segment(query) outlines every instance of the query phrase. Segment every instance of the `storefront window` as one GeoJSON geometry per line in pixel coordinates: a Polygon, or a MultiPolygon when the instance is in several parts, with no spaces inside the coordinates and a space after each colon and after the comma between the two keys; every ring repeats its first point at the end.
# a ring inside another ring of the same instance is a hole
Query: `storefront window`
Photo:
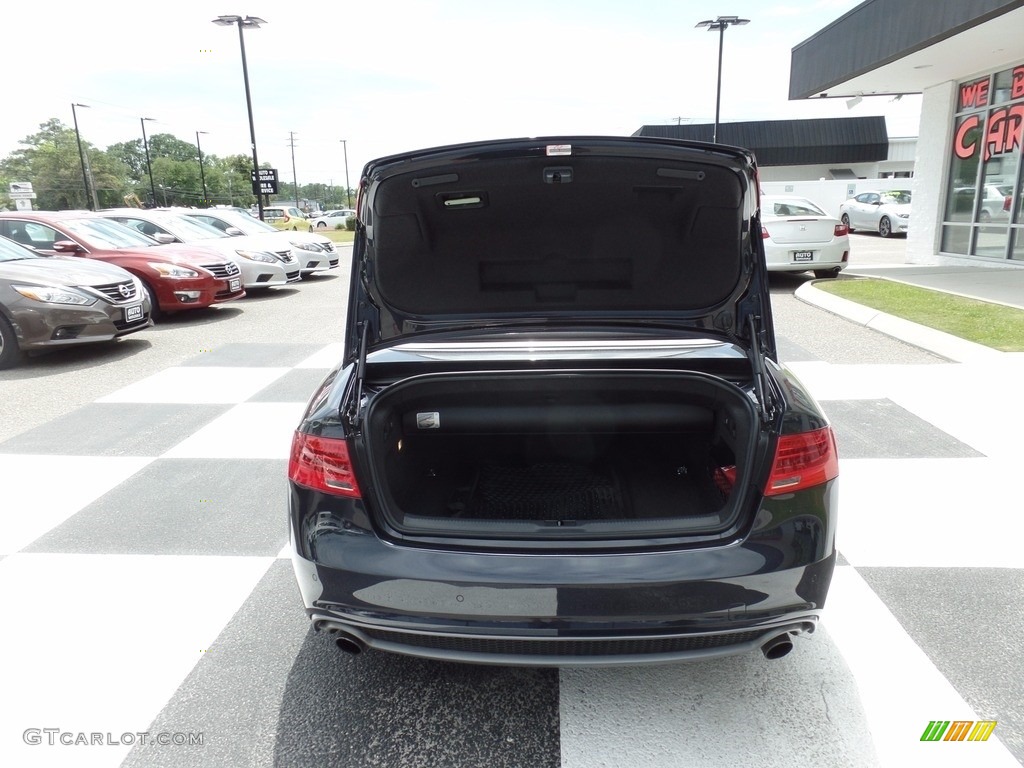
{"type": "Polygon", "coordinates": [[[955,117],[941,250],[948,253],[966,254],[987,258],[1024,258],[1024,231],[1018,229],[1024,225],[1024,177],[1021,172],[1022,135],[1024,131],[1024,64],[994,74],[962,83],[958,87],[957,113],[955,117]]]}
{"type": "Polygon", "coordinates": [[[942,234],[941,251],[946,253],[967,255],[969,250],[971,230],[969,226],[947,225],[943,227],[942,234]]]}

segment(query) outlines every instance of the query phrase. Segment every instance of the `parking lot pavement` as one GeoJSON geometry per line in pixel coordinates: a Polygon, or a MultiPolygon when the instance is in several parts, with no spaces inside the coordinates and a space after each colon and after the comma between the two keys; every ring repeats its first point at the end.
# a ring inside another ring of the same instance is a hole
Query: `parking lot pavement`
{"type": "Polygon", "coordinates": [[[996,402],[993,381],[1020,381],[1024,363],[1018,355],[989,363],[908,365],[791,360],[835,423],[841,454],[839,547],[842,553],[822,628],[783,659],[768,663],[760,654],[686,665],[646,668],[554,670],[507,669],[435,663],[374,653],[346,657],[308,627],[286,555],[285,470],[290,435],[308,394],[341,352],[338,345],[228,343],[164,368],[0,443],[0,476],[5,513],[0,519],[0,602],[6,615],[0,639],[4,691],[0,708],[0,765],[532,766],[1016,766],[1024,756],[1024,611],[1018,598],[1024,588],[1024,518],[1005,488],[1020,466],[1016,435],[1024,433],[1024,412],[1008,406],[997,419],[978,417],[978,401],[996,402]],[[934,721],[997,721],[992,738],[984,742],[921,742],[922,732],[934,721]],[[169,745],[151,743],[165,733],[169,745]]]}

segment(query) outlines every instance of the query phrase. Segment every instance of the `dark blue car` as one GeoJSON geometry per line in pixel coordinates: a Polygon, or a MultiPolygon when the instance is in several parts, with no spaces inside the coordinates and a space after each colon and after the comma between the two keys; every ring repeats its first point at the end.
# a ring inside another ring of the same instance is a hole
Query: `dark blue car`
{"type": "Polygon", "coordinates": [[[294,569],[309,618],[345,651],[380,650],[466,662],[555,666],[654,663],[762,650],[769,659],[787,654],[793,635],[814,631],[834,569],[838,461],[831,427],[811,396],[777,361],[760,226],[756,165],[750,152],[732,147],[646,138],[561,137],[464,144],[386,157],[369,163],[362,173],[344,358],[313,395],[293,441],[289,470],[289,510],[294,569]]]}

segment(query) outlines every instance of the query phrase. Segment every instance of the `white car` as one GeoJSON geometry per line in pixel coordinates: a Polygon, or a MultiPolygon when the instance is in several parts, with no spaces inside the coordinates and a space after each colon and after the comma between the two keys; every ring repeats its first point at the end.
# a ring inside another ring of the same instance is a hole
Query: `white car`
{"type": "Polygon", "coordinates": [[[868,230],[877,232],[882,237],[888,237],[894,234],[904,234],[908,233],[912,194],[909,189],[889,188],[880,190],[863,192],[847,200],[840,207],[841,219],[851,232],[858,230],[868,230]]]}
{"type": "Polygon", "coordinates": [[[836,277],[848,264],[850,248],[847,225],[828,215],[818,206],[805,198],[786,196],[763,196],[761,200],[761,224],[768,271],[800,272],[812,270],[817,278],[836,277]]]}
{"type": "Polygon", "coordinates": [[[309,220],[309,230],[313,231],[316,229],[345,229],[347,219],[356,215],[356,211],[351,209],[326,210],[309,220]]]}
{"type": "Polygon", "coordinates": [[[220,209],[172,209],[214,227],[229,235],[269,235],[290,245],[292,254],[298,260],[302,275],[328,270],[337,267],[339,263],[339,254],[333,242],[324,236],[304,231],[281,231],[257,219],[228,210],[220,209]]]}
{"type": "Polygon", "coordinates": [[[301,279],[299,263],[287,248],[282,248],[276,240],[264,237],[248,236],[244,239],[232,238],[221,231],[178,213],[147,209],[123,208],[98,211],[99,216],[111,219],[151,237],[162,243],[176,242],[202,246],[214,250],[233,261],[239,266],[243,286],[247,291],[284,285],[301,279]]]}

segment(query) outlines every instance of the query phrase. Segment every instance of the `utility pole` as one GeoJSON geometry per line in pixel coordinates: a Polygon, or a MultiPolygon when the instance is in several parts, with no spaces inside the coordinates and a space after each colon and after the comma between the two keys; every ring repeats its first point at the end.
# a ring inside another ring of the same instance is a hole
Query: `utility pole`
{"type": "Polygon", "coordinates": [[[295,155],[294,151],[295,147],[294,132],[289,132],[290,137],[291,157],[293,169],[293,180],[295,195],[296,208],[301,208],[299,201],[299,190],[297,182],[297,178],[295,160],[295,155]]]}
{"type": "Polygon", "coordinates": [[[347,148],[347,140],[340,140],[343,145],[344,160],[346,176],[346,191],[347,207],[351,208],[352,206],[349,177],[348,169],[347,148]]]}

